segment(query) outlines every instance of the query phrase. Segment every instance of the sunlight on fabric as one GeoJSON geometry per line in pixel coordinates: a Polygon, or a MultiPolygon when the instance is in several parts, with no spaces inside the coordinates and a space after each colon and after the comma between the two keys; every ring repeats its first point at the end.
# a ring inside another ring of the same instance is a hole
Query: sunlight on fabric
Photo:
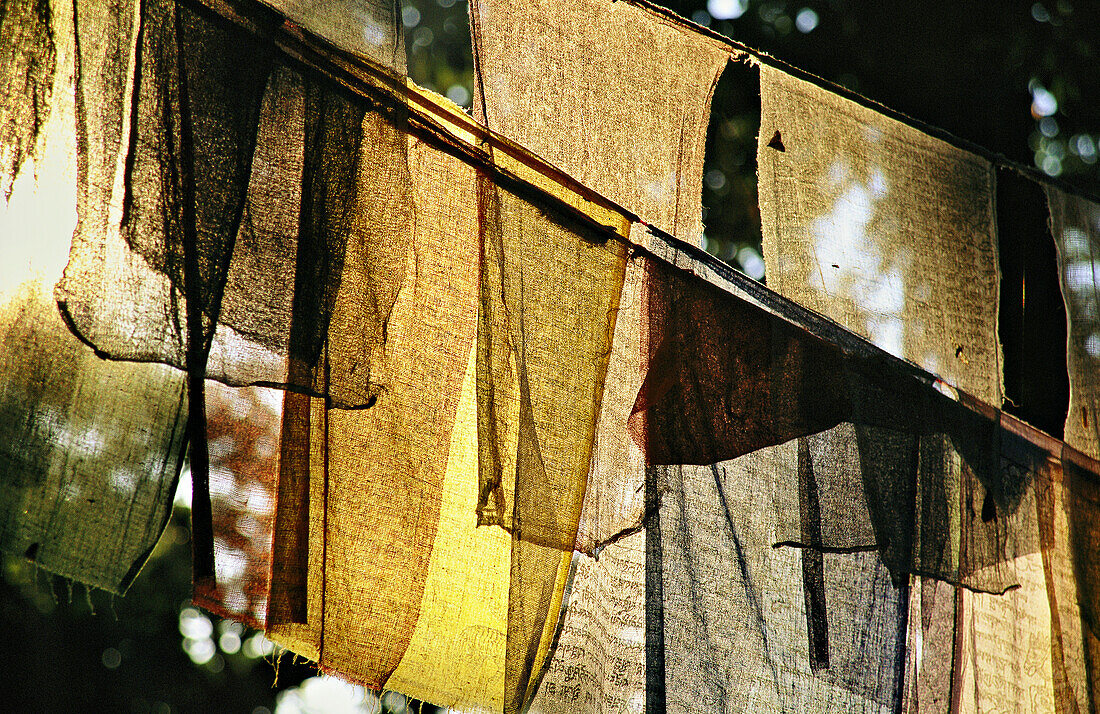
{"type": "Polygon", "coordinates": [[[828,316],[887,351],[910,360],[990,404],[1001,404],[1001,359],[997,330],[998,286],[990,162],[849,100],[766,66],[761,69],[762,113],[758,158],[765,258],[769,286],[803,305],[828,316]]]}
{"type": "Polygon", "coordinates": [[[866,231],[875,215],[876,207],[888,193],[887,179],[880,167],[873,167],[864,182],[854,177],[847,163],[841,158],[831,164],[822,182],[823,193],[836,195],[832,210],[813,221],[812,228],[815,239],[815,253],[819,283],[828,295],[846,295],[871,313],[867,318],[865,329],[871,342],[892,354],[901,356],[903,352],[905,291],[904,278],[908,254],[902,250],[886,256],[866,231]],[[867,275],[878,276],[874,281],[865,281],[860,278],[867,275]]]}
{"type": "MultiPolygon", "coordinates": [[[[0,399],[0,548],[30,559],[45,570],[118,593],[125,591],[161,534],[170,505],[171,486],[178,471],[182,433],[178,417],[184,407],[179,373],[158,365],[125,365],[101,360],[66,328],[55,301],[53,289],[65,266],[77,221],[78,174],[72,85],[73,53],[63,42],[58,45],[57,71],[48,78],[53,84],[48,118],[37,138],[37,152],[21,166],[8,200],[0,205],[0,399]]],[[[67,8],[59,7],[51,20],[64,28],[67,8]]]]}

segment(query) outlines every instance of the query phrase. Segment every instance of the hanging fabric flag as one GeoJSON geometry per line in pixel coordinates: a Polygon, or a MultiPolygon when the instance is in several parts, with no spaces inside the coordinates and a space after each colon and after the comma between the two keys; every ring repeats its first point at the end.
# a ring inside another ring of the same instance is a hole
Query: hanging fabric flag
{"type": "MultiPolygon", "coordinates": [[[[1063,487],[1050,490],[1052,538],[1059,547],[1043,564],[1060,577],[1056,582],[1064,587],[1052,590],[1052,619],[1059,625],[1053,647],[1056,681],[1066,688],[1066,702],[1078,705],[1077,711],[1088,710],[1088,704],[1100,701],[1100,568],[1095,561],[1100,548],[1100,526],[1094,515],[1100,498],[1100,487],[1076,470],[1066,469],[1063,487]],[[1064,546],[1068,543],[1076,547],[1071,552],[1064,546]],[[1077,588],[1071,587],[1075,575],[1077,588]]],[[[1100,233],[1100,206],[1093,202],[1047,186],[1052,231],[1057,250],[1061,287],[1067,315],[1067,358],[1070,386],[1070,403],[1065,425],[1065,442],[1095,458],[1100,458],[1100,426],[1095,422],[1100,399],[1097,376],[1100,372],[1100,233]]],[[[1068,704],[1063,711],[1074,710],[1068,704]]]]}
{"type": "MultiPolygon", "coordinates": [[[[714,87],[730,56],[731,48],[721,41],[686,30],[683,25],[647,8],[620,2],[522,3],[481,0],[469,6],[475,62],[475,113],[487,125],[564,171],[567,179],[591,187],[651,223],[694,241],[702,235],[702,172],[710,103],[714,87]]],[[[556,653],[534,708],[543,711],[632,711],[643,700],[644,670],[626,663],[629,653],[639,654],[644,626],[644,536],[640,532],[644,506],[644,461],[625,428],[642,376],[642,272],[633,260],[627,269],[618,309],[606,384],[599,414],[575,548],[587,555],[578,561],[556,653]],[[605,587],[609,582],[621,585],[615,595],[605,587]],[[604,635],[594,640],[589,634],[593,626],[604,635]],[[609,668],[621,674],[609,678],[609,668]]]]}
{"type": "MultiPolygon", "coordinates": [[[[27,88],[29,100],[53,99],[40,107],[38,139],[16,140],[0,129],[1,154],[21,163],[36,140],[42,144],[33,161],[23,164],[0,211],[0,252],[5,257],[0,272],[0,549],[28,558],[47,571],[114,593],[124,593],[148,557],[167,522],[183,455],[187,404],[182,374],[161,365],[136,365],[102,361],[67,329],[49,291],[61,275],[77,216],[77,177],[81,175],[71,81],[74,59],[71,6],[62,5],[43,16],[44,4],[33,4],[31,15],[5,14],[0,32],[9,32],[13,21],[21,32],[35,31],[43,44],[26,46],[26,79],[54,84],[27,88]],[[38,62],[57,56],[57,73],[46,76],[38,62]]],[[[30,128],[23,117],[15,117],[19,128],[30,128]]]]}
{"type": "MultiPolygon", "coordinates": [[[[556,644],[530,711],[546,714],[588,711],[606,714],[641,711],[645,701],[645,532],[644,456],[625,428],[642,380],[644,283],[644,262],[635,257],[628,262],[618,307],[608,369],[587,481],[569,591],[563,605],[556,644]]],[[[630,236],[637,239],[639,226],[635,225],[630,236]]]]}
{"type": "MultiPolygon", "coordinates": [[[[104,356],[141,361],[162,361],[188,370],[190,462],[194,486],[192,509],[194,573],[197,582],[214,578],[203,390],[210,347],[222,301],[226,273],[243,210],[260,99],[270,65],[270,42],[252,41],[229,23],[200,8],[165,0],[146,3],[76,5],[75,46],[113,56],[116,37],[101,30],[122,25],[116,19],[134,11],[133,65],[107,65],[101,74],[77,65],[78,152],[84,156],[79,204],[93,220],[79,227],[63,280],[57,285],[56,296],[72,330],[104,356]],[[92,143],[99,136],[119,137],[120,142],[92,143]],[[100,17],[99,21],[81,22],[84,14],[100,17]],[[129,97],[122,96],[121,87],[132,87],[129,97]],[[104,83],[111,92],[98,93],[104,83]]],[[[257,21],[271,20],[262,12],[257,21]]]]}
{"type": "Polygon", "coordinates": [[[533,697],[537,676],[550,648],[578,528],[626,260],[625,244],[594,234],[564,214],[559,216],[484,181],[478,186],[482,242],[478,353],[479,441],[479,524],[503,526],[512,536],[512,579],[509,595],[508,683],[532,687],[506,691],[505,711],[522,711],[533,697]]]}
{"type": "Polygon", "coordinates": [[[647,568],[657,569],[657,589],[648,588],[650,628],[646,664],[662,681],[648,681],[647,694],[677,708],[702,700],[718,710],[850,709],[880,712],[920,695],[924,706],[940,711],[964,696],[968,664],[960,671],[955,655],[1017,663],[1033,656],[1014,649],[1056,642],[1061,651],[1044,650],[1047,680],[1025,692],[1028,702],[1069,703],[1050,667],[1062,668],[1061,683],[1084,683],[1079,634],[1095,602],[1086,558],[1078,550],[1096,545],[1084,514],[1095,516],[1099,463],[965,395],[947,396],[906,364],[845,343],[844,333],[831,323],[781,320],[783,301],[756,287],[764,301],[755,305],[656,262],[651,269],[651,323],[658,346],[688,343],[692,334],[730,347],[711,363],[671,348],[672,360],[656,347],[633,421],[652,457],[670,462],[668,443],[692,446],[675,414],[704,414],[705,399],[720,399],[726,410],[712,410],[715,426],[700,420],[698,450],[708,453],[727,413],[761,401],[760,383],[737,365],[761,365],[773,384],[803,385],[784,399],[794,407],[761,410],[759,418],[746,417],[756,443],[728,439],[730,457],[756,448],[749,456],[696,468],[674,463],[653,467],[647,489],[661,500],[658,515],[646,522],[651,541],[647,568]],[[910,582],[921,582],[922,606],[934,606],[945,582],[971,593],[966,617],[1002,627],[957,640],[966,620],[944,639],[943,623],[919,622],[934,635],[918,646],[909,640],[910,582]],[[1021,624],[994,618],[1017,607],[1031,620],[1021,624]],[[787,414],[817,414],[816,434],[804,436],[807,422],[787,414]],[[931,683],[924,662],[940,668],[948,683],[931,683]],[[1010,599],[1037,580],[1039,596],[1010,599]],[[1061,608],[1062,624],[1034,616],[1061,608]],[[732,316],[725,328],[705,318],[710,313],[732,316]],[[814,353],[807,372],[791,356],[814,353]]]}
{"type": "Polygon", "coordinates": [[[271,586],[274,522],[283,392],[259,387],[230,388],[214,381],[206,384],[207,440],[210,445],[210,482],[216,582],[195,589],[191,598],[195,604],[224,618],[233,619],[262,630],[266,622],[271,586]]]}
{"type": "Polygon", "coordinates": [[[642,217],[645,221],[687,240],[697,241],[702,234],[701,213],[702,171],[711,97],[714,87],[730,56],[731,48],[721,41],[692,32],[658,14],[626,2],[587,0],[580,2],[478,0],[469,4],[475,60],[475,103],[487,127],[514,140],[580,182],[642,217]]]}
{"type": "MultiPolygon", "coordinates": [[[[805,499],[801,485],[808,469],[787,470],[786,463],[802,464],[794,437],[827,430],[858,412],[849,393],[844,356],[839,350],[700,279],[653,262],[650,267],[648,316],[651,334],[649,368],[632,422],[652,464],[648,489],[661,504],[646,525],[654,540],[646,567],[654,570],[659,590],[649,593],[662,636],[650,638],[646,657],[659,664],[658,687],[650,680],[647,693],[677,710],[694,701],[720,711],[783,711],[821,706],[874,712],[893,703],[901,677],[897,654],[904,645],[904,628],[898,622],[898,592],[885,566],[873,555],[810,555],[772,546],[801,534],[805,499]]],[[[873,536],[858,550],[873,550],[873,536]]]]}
{"type": "Polygon", "coordinates": [[[786,297],[827,316],[893,354],[910,360],[991,405],[1001,404],[1000,357],[996,334],[997,278],[991,168],[989,162],[834,93],[764,64],[761,68],[762,113],[758,155],[761,215],[768,282],[786,297]]]}
{"type": "MultiPolygon", "coordinates": [[[[473,168],[412,141],[399,116],[390,116],[328,82],[280,65],[269,84],[253,172],[261,181],[255,209],[267,205],[282,213],[297,241],[297,253],[286,259],[296,274],[288,326],[290,374],[299,369],[316,394],[334,393],[343,385],[367,385],[356,397],[363,409],[337,409],[341,402],[288,392],[284,398],[271,594],[267,619],[268,635],[328,667],[376,688],[384,685],[402,659],[417,622],[440,511],[447,452],[465,370],[473,344],[476,308],[476,205],[473,168]],[[278,186],[296,185],[301,189],[273,196],[278,186]]],[[[241,251],[243,261],[264,257],[241,251]]]]}
{"type": "Polygon", "coordinates": [[[57,57],[57,48],[54,43],[49,0],[17,0],[5,4],[0,20],[0,127],[0,190],[5,200],[10,198],[14,181],[25,160],[34,156],[47,122],[57,57]]]}
{"type": "MultiPolygon", "coordinates": [[[[992,206],[992,174],[989,162],[858,104],[766,65],[761,71],[762,117],[758,156],[764,250],[770,284],[790,298],[832,318],[894,354],[910,359],[989,404],[999,405],[1002,397],[1000,348],[996,333],[998,284],[992,206]]],[[[1050,709],[1050,647],[1027,647],[1010,659],[1003,656],[1012,641],[1045,636],[1050,626],[1039,553],[1032,552],[1015,564],[1021,587],[1001,596],[959,590],[957,598],[924,598],[921,587],[938,590],[937,584],[914,582],[910,616],[913,622],[956,621],[954,649],[939,648],[944,660],[921,653],[915,676],[937,688],[936,694],[917,690],[914,696],[926,707],[941,696],[942,674],[952,672],[952,706],[967,708],[994,701],[1005,707],[1050,709]],[[924,678],[921,668],[935,674],[924,678]]],[[[965,487],[946,499],[948,519],[969,501],[965,487]]],[[[1037,525],[1030,518],[1021,522],[1017,538],[1038,541],[1037,525]]],[[[889,448],[889,442],[863,439],[859,450],[889,448]]],[[[928,631],[919,641],[932,641],[938,633],[928,631]]]]}

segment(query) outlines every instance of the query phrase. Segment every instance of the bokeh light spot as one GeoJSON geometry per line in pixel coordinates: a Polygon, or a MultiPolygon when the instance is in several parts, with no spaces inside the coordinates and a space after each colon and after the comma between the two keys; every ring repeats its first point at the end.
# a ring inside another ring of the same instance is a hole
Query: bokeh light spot
{"type": "Polygon", "coordinates": [[[470,99],[470,91],[462,84],[456,83],[447,88],[446,97],[456,104],[463,107],[468,106],[470,99]]]}
{"type": "Polygon", "coordinates": [[[1032,113],[1037,117],[1050,117],[1058,111],[1058,103],[1056,97],[1048,90],[1040,84],[1036,83],[1032,89],[1032,113]]]}
{"type": "Polygon", "coordinates": [[[795,25],[798,30],[805,34],[814,30],[819,25],[819,17],[813,9],[809,8],[802,8],[797,14],[795,18],[795,25]]]}
{"type": "Polygon", "coordinates": [[[708,0],[707,5],[707,10],[712,17],[719,20],[736,19],[741,17],[748,10],[748,0],[708,0]]]}

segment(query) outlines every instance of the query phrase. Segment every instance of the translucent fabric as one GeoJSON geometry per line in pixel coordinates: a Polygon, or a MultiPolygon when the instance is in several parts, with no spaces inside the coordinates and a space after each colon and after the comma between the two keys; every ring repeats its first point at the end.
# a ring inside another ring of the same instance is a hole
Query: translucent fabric
{"type": "MultiPolygon", "coordinates": [[[[129,133],[127,148],[89,139],[82,215],[96,216],[121,206],[121,212],[83,228],[57,295],[81,335],[115,358],[164,362],[232,384],[289,384],[303,391],[331,393],[337,404],[356,408],[371,400],[369,355],[398,286],[384,279],[364,286],[366,271],[388,271],[390,265],[376,262],[389,248],[371,246],[370,211],[397,208],[369,202],[369,193],[355,189],[361,179],[368,186],[371,171],[400,166],[403,147],[392,135],[374,137],[381,145],[363,146],[363,111],[339,92],[272,62],[272,42],[186,5],[152,4],[138,34],[143,42],[132,110],[94,81],[102,74],[124,86],[128,78],[104,71],[77,86],[95,99],[97,115],[112,111],[118,116],[87,123],[99,132],[129,133]],[[363,330],[362,346],[342,359],[324,386],[315,368],[325,331],[363,330]],[[364,164],[359,157],[396,151],[398,160],[364,164]],[[116,186],[113,194],[97,195],[104,187],[116,186]]],[[[93,39],[80,34],[82,49],[93,39]]]]}
{"type": "Polygon", "coordinates": [[[394,0],[341,0],[337,2],[330,0],[263,0],[269,5],[303,28],[334,44],[337,48],[368,59],[403,75],[406,68],[406,54],[403,29],[400,20],[400,4],[394,0]]]}
{"type": "Polygon", "coordinates": [[[56,49],[53,38],[49,0],[17,0],[5,3],[0,16],[0,83],[0,188],[6,200],[10,198],[15,177],[26,159],[33,156],[41,134],[47,121],[56,63],[56,49]]]}
{"type": "Polygon", "coordinates": [[[647,667],[661,666],[665,706],[682,712],[701,699],[717,710],[893,710],[903,702],[935,710],[993,702],[1011,708],[1088,706],[1086,639],[1095,602],[1090,563],[1093,537],[1076,518],[1093,510],[1098,462],[964,394],[919,378],[906,364],[842,348],[843,339],[826,339],[836,325],[803,321],[799,329],[764,305],[755,305],[678,270],[654,262],[650,277],[650,324],[658,345],[680,345],[705,338],[730,347],[713,363],[689,355],[671,369],[659,350],[651,353],[646,384],[661,385],[656,397],[643,386],[635,419],[652,462],[647,488],[661,505],[649,518],[647,568],[659,573],[660,592],[647,587],[651,626],[657,620],[661,636],[648,638],[647,667]],[[724,440],[727,451],[716,451],[726,415],[744,404],[761,403],[759,382],[735,366],[753,364],[774,383],[805,387],[788,392],[787,407],[741,417],[743,428],[724,440]],[[669,415],[709,413],[712,419],[686,427],[669,415]],[[790,356],[818,351],[804,372],[790,356]],[[725,331],[705,317],[711,311],[731,318],[725,331]],[[941,582],[961,586],[956,594],[944,593],[941,582]],[[719,397],[725,408],[698,408],[719,397]]]}
{"type": "Polygon", "coordinates": [[[1067,194],[1053,187],[1047,187],[1052,231],[1057,249],[1062,292],[1066,307],[1068,338],[1068,367],[1070,383],[1070,405],[1066,419],[1065,442],[1089,454],[1100,458],[1100,423],[1096,422],[1100,406],[1100,206],[1083,198],[1067,194]]]}
{"type": "MultiPolygon", "coordinates": [[[[464,376],[474,342],[477,298],[476,274],[477,212],[474,171],[463,163],[422,145],[401,157],[402,181],[374,183],[381,206],[390,205],[386,190],[408,199],[408,211],[391,215],[393,227],[378,226],[374,235],[397,241],[395,279],[403,285],[389,311],[385,339],[372,366],[379,393],[369,409],[337,410],[321,399],[288,392],[284,401],[281,461],[274,547],[276,558],[268,627],[270,635],[321,663],[375,688],[383,686],[401,663],[417,622],[440,516],[448,453],[464,376]]],[[[320,360],[323,374],[343,355],[342,332],[328,331],[320,360]]],[[[373,112],[363,120],[364,134],[392,133],[393,126],[373,112]]]]}
{"type": "MultiPolygon", "coordinates": [[[[625,267],[625,244],[582,228],[566,214],[557,215],[490,185],[481,184],[482,253],[478,351],[479,438],[479,524],[504,526],[512,536],[512,584],[509,600],[509,634],[509,663],[508,681],[532,681],[549,649],[580,519],[591,453],[625,267]]],[[[509,692],[506,710],[521,710],[534,694],[534,690],[509,692]]]]}
{"type": "MultiPolygon", "coordinates": [[[[478,99],[491,127],[517,132],[503,138],[393,73],[398,65],[356,46],[377,20],[397,22],[392,6],[283,6],[291,19],[259,4],[155,0],[67,5],[51,18],[52,51],[36,14],[20,4],[20,41],[40,59],[55,53],[54,83],[77,81],[71,110],[54,88],[50,117],[73,127],[56,155],[68,168],[65,218],[76,225],[69,265],[55,294],[70,333],[42,293],[59,270],[17,267],[1,308],[0,543],[55,570],[121,591],[164,524],[185,433],[191,438],[197,603],[264,627],[270,638],[348,678],[451,707],[508,711],[1085,710],[1095,709],[1100,598],[1100,465],[1086,453],[1092,301],[1087,289],[1095,205],[1051,194],[1070,318],[1075,449],[1001,413],[992,164],[849,100],[765,66],[759,167],[771,291],[650,225],[666,225],[694,239],[703,115],[714,79],[734,49],[643,3],[525,9],[494,1],[472,7],[482,84],[478,99]],[[523,92],[568,78],[584,89],[538,108],[523,92]],[[518,68],[505,27],[534,43],[538,65],[518,68]],[[557,22],[584,52],[552,42],[557,22]],[[562,160],[538,154],[564,136],[562,160]],[[647,77],[661,92],[637,91],[647,77]]],[[[23,156],[43,130],[3,117],[0,133],[23,156]]],[[[24,245],[5,224],[5,251],[24,245]]]]}
{"type": "Polygon", "coordinates": [[[690,241],[702,235],[701,183],[709,107],[714,88],[731,55],[731,47],[710,37],[685,31],[678,23],[638,5],[587,0],[577,2],[479,0],[469,3],[478,83],[474,96],[487,127],[512,139],[568,174],[652,224],[690,241]]]}
{"type": "Polygon", "coordinates": [[[275,502],[280,453],[280,428],[283,395],[280,391],[258,387],[230,388],[215,382],[206,384],[207,437],[211,462],[210,480],[216,580],[199,583],[192,596],[194,603],[223,617],[237,620],[259,629],[263,629],[267,617],[272,578],[275,502]]]}
{"type": "MultiPolygon", "coordinates": [[[[6,110],[19,110],[18,99],[0,101],[0,114],[14,122],[0,127],[1,155],[20,170],[0,211],[0,389],[0,549],[27,558],[45,570],[111,592],[124,593],[141,568],[167,523],[184,452],[187,404],[183,375],[162,365],[131,365],[104,361],[70,332],[51,296],[52,285],[60,278],[75,223],[78,167],[71,79],[74,56],[69,6],[59,6],[50,14],[43,3],[8,6],[0,30],[9,40],[29,31],[21,58],[5,62],[3,71],[26,70],[22,77],[34,86],[5,82],[4,88],[28,92],[26,100],[40,103],[35,125],[27,116],[4,115],[6,110]],[[32,131],[21,140],[8,131],[32,131]],[[40,63],[48,56],[51,66],[48,75],[40,63]],[[22,163],[37,142],[34,158],[22,163]]],[[[2,52],[17,49],[4,41],[2,52]]]]}
{"type": "Polygon", "coordinates": [[[364,108],[349,101],[342,91],[274,64],[273,33],[281,19],[260,6],[242,7],[231,21],[200,5],[167,1],[147,3],[77,3],[75,24],[80,221],[69,264],[55,294],[73,330],[105,357],[162,362],[187,370],[189,378],[195,569],[200,580],[214,575],[204,411],[203,381],[208,376],[232,385],[279,385],[330,397],[337,406],[363,407],[376,398],[369,362],[384,337],[386,316],[399,286],[391,277],[400,253],[373,243],[371,222],[401,221],[402,190],[385,193],[388,205],[357,189],[391,177],[371,174],[403,166],[402,160],[362,161],[362,156],[405,150],[396,133],[366,133],[375,144],[363,145],[364,108]],[[357,335],[320,375],[317,364],[328,332],[357,335]]]}
{"type": "Polygon", "coordinates": [[[892,354],[904,357],[992,405],[1001,405],[1001,363],[996,310],[998,292],[992,166],[987,160],[776,68],[761,66],[762,112],[758,156],[761,215],[769,286],[796,302],[829,317],[892,354]]]}

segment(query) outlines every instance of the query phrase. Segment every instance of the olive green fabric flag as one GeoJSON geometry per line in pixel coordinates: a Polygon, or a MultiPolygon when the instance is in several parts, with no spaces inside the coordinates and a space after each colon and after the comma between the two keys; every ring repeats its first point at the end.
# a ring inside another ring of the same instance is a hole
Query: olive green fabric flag
{"type": "Polygon", "coordinates": [[[0,191],[5,199],[10,198],[13,183],[25,160],[33,156],[48,118],[57,57],[54,39],[50,5],[49,0],[5,0],[0,6],[0,73],[0,191]]]}
{"type": "Polygon", "coordinates": [[[564,212],[554,212],[484,181],[479,187],[482,240],[478,354],[479,438],[479,524],[503,526],[512,536],[512,579],[509,599],[508,684],[531,685],[507,692],[505,711],[521,711],[530,701],[553,634],[571,555],[577,536],[626,261],[626,245],[607,233],[599,234],[564,212]]]}
{"type": "MultiPolygon", "coordinates": [[[[71,6],[58,6],[52,14],[30,16],[29,20],[49,22],[49,33],[41,26],[39,50],[56,53],[58,72],[47,77],[37,75],[35,47],[27,47],[24,59],[6,68],[24,67],[28,81],[50,81],[54,86],[27,89],[53,98],[52,104],[41,106],[40,147],[33,161],[23,164],[0,211],[0,362],[0,548],[28,559],[48,571],[97,588],[122,594],[137,575],[167,523],[184,452],[187,405],[182,374],[162,365],[138,365],[104,361],[70,332],[50,293],[60,276],[76,224],[79,169],[72,78],[74,60],[71,6]]],[[[3,156],[25,158],[31,146],[0,130],[3,156]]],[[[15,8],[3,16],[3,33],[11,30],[9,23],[30,21],[15,8]]],[[[32,128],[23,117],[15,119],[20,128],[32,128]]]]}

